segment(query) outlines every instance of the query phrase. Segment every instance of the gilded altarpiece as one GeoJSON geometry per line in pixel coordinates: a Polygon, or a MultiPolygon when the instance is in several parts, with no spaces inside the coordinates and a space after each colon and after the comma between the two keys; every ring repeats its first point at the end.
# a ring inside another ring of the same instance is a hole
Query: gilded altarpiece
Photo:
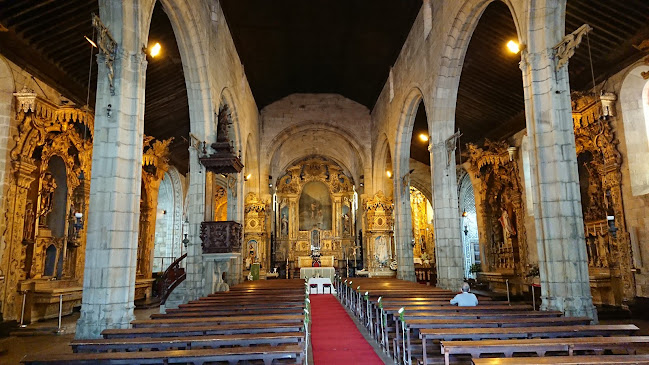
{"type": "Polygon", "coordinates": [[[277,201],[275,223],[274,267],[284,262],[290,270],[303,266],[307,266],[308,260],[314,250],[318,251],[323,259],[322,266],[333,266],[337,268],[344,266],[344,259],[353,253],[355,238],[355,212],[353,208],[354,186],[352,179],[346,175],[337,163],[320,156],[312,156],[296,163],[286,170],[285,174],[278,179],[276,197],[277,201]]]}
{"type": "Polygon", "coordinates": [[[58,314],[58,299],[54,305],[53,292],[66,294],[62,309],[63,313],[70,313],[73,307],[80,304],[86,237],[85,227],[89,193],[92,146],[93,116],[89,111],[69,106],[60,106],[39,98],[31,89],[15,93],[17,110],[14,117],[18,127],[11,143],[8,189],[6,195],[3,231],[5,246],[0,267],[6,268],[4,285],[0,289],[3,316],[4,320],[19,319],[22,305],[22,293],[26,293],[25,321],[29,322],[44,318],[52,318],[58,314]]]}
{"type": "Polygon", "coordinates": [[[270,241],[268,237],[269,228],[268,219],[268,213],[270,205],[268,201],[263,201],[255,193],[247,193],[245,200],[245,213],[244,238],[243,240],[245,247],[243,258],[244,272],[246,276],[252,263],[261,263],[261,268],[264,272],[268,271],[271,259],[270,250],[270,241]]]}
{"type": "Polygon", "coordinates": [[[394,206],[392,198],[384,195],[381,190],[372,197],[363,201],[364,219],[365,228],[364,235],[366,251],[366,260],[365,265],[371,277],[392,276],[396,275],[396,266],[394,240],[394,206]]]}
{"type": "Polygon", "coordinates": [[[432,208],[427,198],[416,188],[410,186],[410,197],[412,225],[414,241],[413,252],[413,256],[416,262],[426,267],[435,267],[434,246],[434,228],[432,218],[432,208]]]}
{"type": "Polygon", "coordinates": [[[481,244],[485,253],[486,262],[482,263],[483,275],[498,288],[505,283],[505,280],[514,277],[524,277],[529,270],[527,266],[527,249],[526,234],[524,222],[525,213],[519,169],[512,150],[507,143],[486,140],[482,148],[472,144],[467,144],[470,168],[468,172],[479,181],[479,189],[475,191],[475,197],[476,205],[481,205],[481,213],[477,217],[480,234],[481,244]]]}
{"type": "Polygon", "coordinates": [[[136,291],[135,296],[136,299],[143,299],[151,294],[152,276],[153,252],[155,241],[155,233],[156,221],[158,213],[158,196],[160,184],[165,174],[169,168],[169,146],[173,140],[173,138],[161,141],[145,135],[143,152],[139,231],[138,242],[137,271],[136,291]]]}
{"type": "MultiPolygon", "coordinates": [[[[596,304],[623,305],[635,296],[634,280],[632,271],[630,235],[626,228],[621,189],[622,177],[620,169],[622,162],[622,157],[617,148],[619,142],[611,125],[615,115],[612,102],[606,106],[607,110],[603,114],[603,105],[598,97],[590,95],[578,97],[573,100],[573,117],[583,214],[584,218],[585,240],[588,257],[590,280],[593,300],[596,304]],[[613,217],[613,221],[608,221],[606,216],[613,217]],[[614,235],[612,231],[610,224],[614,224],[614,235]]],[[[605,93],[600,100],[616,100],[605,93]]]]}

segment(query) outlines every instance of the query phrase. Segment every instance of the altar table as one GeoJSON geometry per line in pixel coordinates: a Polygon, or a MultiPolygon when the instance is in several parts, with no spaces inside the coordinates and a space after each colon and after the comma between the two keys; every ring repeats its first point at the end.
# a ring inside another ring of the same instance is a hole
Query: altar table
{"type": "Polygon", "coordinates": [[[300,269],[300,278],[304,279],[307,278],[314,278],[318,277],[324,278],[328,278],[331,280],[333,280],[335,273],[335,269],[332,267],[304,267],[300,269]]]}
{"type": "Polygon", "coordinates": [[[315,294],[311,288],[310,287],[311,284],[317,284],[317,294],[329,294],[330,292],[328,287],[325,291],[323,284],[331,284],[331,293],[335,295],[336,291],[333,286],[332,283],[331,279],[326,277],[321,277],[323,278],[311,278],[308,280],[309,288],[309,293],[311,294],[315,294]]]}

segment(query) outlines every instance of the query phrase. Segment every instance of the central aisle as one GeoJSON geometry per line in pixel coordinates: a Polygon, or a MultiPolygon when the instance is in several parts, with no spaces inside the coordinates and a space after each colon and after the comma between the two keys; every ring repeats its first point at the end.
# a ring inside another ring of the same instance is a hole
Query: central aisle
{"type": "Polygon", "coordinates": [[[315,365],[325,365],[334,364],[338,365],[353,364],[361,364],[366,365],[383,364],[383,362],[364,338],[345,310],[332,294],[310,295],[312,315],[311,334],[313,360],[315,365]]]}

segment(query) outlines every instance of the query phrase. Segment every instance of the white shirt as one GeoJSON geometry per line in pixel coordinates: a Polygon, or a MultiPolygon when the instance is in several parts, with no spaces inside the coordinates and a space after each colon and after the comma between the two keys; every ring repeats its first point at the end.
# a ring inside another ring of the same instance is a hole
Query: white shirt
{"type": "Polygon", "coordinates": [[[478,300],[476,296],[474,294],[466,292],[462,292],[464,293],[457,294],[451,301],[450,299],[450,304],[461,306],[477,306],[478,304],[478,300]]]}

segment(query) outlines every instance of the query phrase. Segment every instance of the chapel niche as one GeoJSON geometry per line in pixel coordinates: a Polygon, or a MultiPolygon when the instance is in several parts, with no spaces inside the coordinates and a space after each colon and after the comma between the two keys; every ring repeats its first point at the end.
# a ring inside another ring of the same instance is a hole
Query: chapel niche
{"type": "Polygon", "coordinates": [[[58,313],[58,293],[65,293],[61,312],[68,315],[75,306],[80,306],[86,235],[85,229],[89,190],[92,145],[93,115],[86,110],[67,105],[56,105],[49,101],[41,99],[31,90],[24,89],[15,93],[17,109],[14,118],[18,126],[9,144],[10,172],[7,184],[8,188],[4,204],[7,209],[4,236],[6,247],[0,266],[12,268],[6,272],[5,284],[0,289],[0,298],[3,318],[8,320],[20,318],[22,303],[22,292],[26,292],[24,319],[27,323],[41,319],[55,317],[58,313]]]}
{"type": "Polygon", "coordinates": [[[615,111],[612,103],[607,103],[606,113],[603,112],[603,100],[615,100],[615,95],[605,93],[600,96],[573,94],[572,113],[576,146],[580,192],[584,221],[585,243],[588,260],[591,290],[594,304],[606,304],[620,306],[635,296],[631,259],[631,250],[630,235],[626,228],[621,188],[622,178],[621,171],[622,157],[617,148],[619,142],[611,125],[615,118],[615,111]]]}
{"type": "Polygon", "coordinates": [[[322,266],[333,267],[339,270],[346,270],[350,263],[359,252],[355,247],[356,212],[355,207],[356,196],[353,181],[336,162],[321,156],[311,156],[295,163],[278,179],[277,185],[274,234],[275,240],[273,251],[273,266],[282,267],[286,266],[296,274],[300,267],[309,267],[313,265],[313,252],[317,251],[320,256],[318,264],[322,266]]]}
{"type": "Polygon", "coordinates": [[[528,270],[527,263],[527,246],[524,219],[525,210],[522,195],[522,188],[517,161],[513,157],[513,151],[506,142],[498,142],[486,140],[481,148],[473,144],[468,144],[469,172],[479,181],[480,187],[475,193],[475,202],[481,206],[480,214],[477,218],[482,237],[485,241],[484,248],[485,262],[481,262],[482,268],[482,276],[492,283],[495,288],[504,289],[506,280],[515,277],[524,277],[528,270]]]}

